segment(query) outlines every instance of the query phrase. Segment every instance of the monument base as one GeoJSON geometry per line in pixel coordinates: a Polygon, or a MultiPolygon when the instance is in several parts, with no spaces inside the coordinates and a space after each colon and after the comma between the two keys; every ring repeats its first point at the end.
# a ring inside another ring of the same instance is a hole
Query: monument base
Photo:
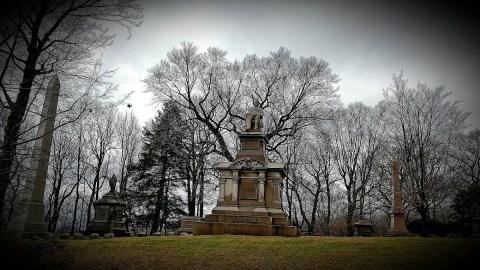
{"type": "Polygon", "coordinates": [[[182,218],[181,225],[177,232],[178,234],[185,233],[192,234],[193,232],[193,227],[195,222],[197,221],[201,221],[201,218],[199,217],[191,216],[187,216],[182,218]]]}
{"type": "Polygon", "coordinates": [[[389,237],[400,236],[410,236],[414,235],[407,230],[405,223],[405,218],[403,212],[403,211],[396,210],[398,211],[393,212],[390,214],[391,218],[391,223],[390,228],[385,234],[385,236],[391,236],[389,237]]]}
{"type": "Polygon", "coordinates": [[[407,230],[401,230],[393,229],[389,229],[385,234],[384,236],[391,237],[402,237],[409,236],[413,236],[415,235],[411,233],[407,230]]]}
{"type": "Polygon", "coordinates": [[[194,235],[220,235],[224,234],[241,235],[272,236],[280,236],[295,237],[300,236],[297,227],[291,226],[288,219],[281,209],[262,207],[258,209],[254,207],[220,206],[213,209],[211,214],[207,215],[203,221],[197,221],[194,223],[193,232],[194,235]]]}
{"type": "Polygon", "coordinates": [[[107,233],[113,233],[115,237],[121,237],[130,236],[130,233],[126,232],[126,228],[125,230],[124,225],[122,222],[109,222],[111,223],[100,221],[92,220],[92,222],[87,225],[86,230],[82,232],[82,234],[87,235],[91,234],[92,233],[97,233],[101,236],[103,236],[107,233]]]}
{"type": "Polygon", "coordinates": [[[23,213],[16,217],[11,220],[8,224],[6,229],[6,233],[13,237],[18,238],[22,238],[27,239],[35,237],[43,238],[47,235],[47,231],[48,227],[47,223],[43,221],[44,215],[44,206],[42,202],[27,202],[23,201],[20,206],[26,210],[23,213]]]}
{"type": "Polygon", "coordinates": [[[6,231],[5,232],[6,236],[8,234],[10,237],[15,238],[30,239],[36,237],[41,238],[45,238],[47,235],[47,223],[43,222],[19,222],[17,223],[13,221],[9,223],[6,231]]]}

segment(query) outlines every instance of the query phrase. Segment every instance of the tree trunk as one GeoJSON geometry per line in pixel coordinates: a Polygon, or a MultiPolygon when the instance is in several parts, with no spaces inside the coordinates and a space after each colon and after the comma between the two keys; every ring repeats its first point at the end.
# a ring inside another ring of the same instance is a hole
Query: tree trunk
{"type": "Polygon", "coordinates": [[[165,187],[166,178],[167,162],[167,157],[163,158],[161,175],[160,179],[159,188],[157,191],[157,196],[155,206],[154,214],[152,218],[152,225],[151,234],[158,231],[162,229],[160,225],[159,226],[160,216],[160,211],[162,210],[162,206],[165,187]]]}
{"type": "Polygon", "coordinates": [[[198,217],[203,217],[204,213],[204,180],[205,176],[204,172],[203,161],[202,164],[200,175],[200,188],[198,202],[198,206],[197,208],[199,211],[198,217]]]}
{"type": "Polygon", "coordinates": [[[422,205],[421,204],[418,208],[417,206],[417,210],[421,217],[421,236],[425,237],[429,237],[430,234],[429,229],[429,218],[428,209],[422,205]]]}
{"type": "Polygon", "coordinates": [[[19,131],[27,108],[31,90],[36,73],[35,67],[38,57],[38,53],[34,52],[36,48],[29,48],[29,54],[25,65],[26,67],[24,71],[23,76],[18,95],[7,119],[4,134],[3,143],[5,146],[1,149],[0,156],[0,210],[3,210],[5,196],[9,185],[11,181],[10,174],[10,170],[13,163],[14,157],[16,154],[16,144],[18,140],[19,131]]]}
{"type": "Polygon", "coordinates": [[[354,203],[350,202],[348,203],[346,220],[347,226],[347,236],[353,236],[354,232],[353,227],[353,216],[355,208],[355,207],[354,203]]]}

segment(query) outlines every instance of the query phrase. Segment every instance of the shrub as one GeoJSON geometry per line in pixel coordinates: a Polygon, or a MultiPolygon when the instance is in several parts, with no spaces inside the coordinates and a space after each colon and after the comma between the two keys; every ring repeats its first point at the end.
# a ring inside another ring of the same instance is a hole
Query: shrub
{"type": "MultiPolygon", "coordinates": [[[[434,219],[430,219],[429,222],[428,226],[430,234],[434,234],[441,237],[445,237],[448,233],[448,226],[442,222],[438,220],[434,219]]],[[[422,235],[422,228],[421,219],[416,219],[407,223],[407,228],[410,232],[422,235]]]]}

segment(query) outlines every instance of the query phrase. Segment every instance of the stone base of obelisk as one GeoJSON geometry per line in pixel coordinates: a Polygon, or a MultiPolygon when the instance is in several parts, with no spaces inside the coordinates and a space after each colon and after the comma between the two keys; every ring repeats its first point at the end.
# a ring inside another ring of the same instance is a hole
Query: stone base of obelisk
{"type": "Polygon", "coordinates": [[[415,234],[410,233],[406,227],[405,222],[405,220],[403,212],[396,212],[390,214],[391,219],[390,228],[385,234],[385,236],[392,236],[390,237],[396,236],[400,237],[401,236],[412,236],[415,234]]]}
{"type": "Polygon", "coordinates": [[[44,238],[47,234],[47,223],[43,221],[44,211],[44,207],[43,203],[37,203],[33,202],[27,205],[27,211],[11,220],[8,224],[6,229],[5,234],[15,238],[25,238],[27,239],[35,237],[44,238]]]}
{"type": "Polygon", "coordinates": [[[206,215],[203,221],[195,221],[193,229],[193,235],[221,235],[225,234],[240,235],[273,236],[280,236],[295,237],[299,235],[297,227],[291,226],[289,220],[281,209],[266,207],[253,207],[231,206],[217,206],[212,210],[212,214],[206,215]]]}

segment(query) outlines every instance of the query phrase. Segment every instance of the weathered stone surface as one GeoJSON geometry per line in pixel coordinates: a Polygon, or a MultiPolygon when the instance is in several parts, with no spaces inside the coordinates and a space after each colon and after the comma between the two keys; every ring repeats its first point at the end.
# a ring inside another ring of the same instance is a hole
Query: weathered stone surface
{"type": "Polygon", "coordinates": [[[239,135],[241,145],[233,162],[222,162],[215,167],[219,172],[219,194],[216,207],[212,210],[211,214],[205,216],[204,220],[195,221],[193,228],[193,235],[226,234],[277,236],[299,236],[297,228],[291,225],[290,221],[281,208],[281,197],[285,172],[285,164],[269,162],[264,150],[268,141],[262,130],[263,126],[262,120],[263,111],[256,102],[246,115],[246,130],[239,135]]]}
{"type": "Polygon", "coordinates": [[[107,233],[113,233],[116,237],[131,236],[126,231],[123,219],[123,212],[126,206],[126,204],[115,191],[116,177],[114,174],[109,180],[110,191],[104,194],[102,198],[93,202],[93,204],[95,211],[95,218],[88,224],[84,233],[86,234],[97,233],[102,236],[107,233]]]}
{"type": "Polygon", "coordinates": [[[200,221],[201,219],[200,217],[188,216],[182,218],[181,225],[177,232],[180,234],[184,232],[189,234],[193,233],[193,228],[194,224],[196,221],[200,221]]]}
{"type": "Polygon", "coordinates": [[[76,233],[73,235],[73,239],[76,240],[83,240],[84,238],[83,234],[81,233],[76,233]]]}
{"type": "Polygon", "coordinates": [[[89,239],[99,239],[99,236],[101,236],[97,233],[92,233],[89,235],[89,239]]]}
{"type": "Polygon", "coordinates": [[[386,236],[408,236],[409,232],[406,226],[404,214],[404,210],[402,206],[402,195],[399,175],[398,168],[398,163],[395,159],[392,164],[392,208],[390,214],[391,219],[390,226],[389,230],[386,232],[386,236]]]}
{"type": "Polygon", "coordinates": [[[44,238],[47,231],[47,224],[43,221],[45,208],[43,202],[52,141],[60,87],[60,83],[57,75],[54,75],[48,84],[39,124],[36,136],[41,139],[35,140],[30,167],[29,174],[27,178],[24,194],[19,206],[19,214],[11,220],[7,226],[7,232],[17,237],[26,238],[37,236],[44,238]]]}
{"type": "Polygon", "coordinates": [[[372,224],[364,220],[359,220],[358,222],[354,223],[354,230],[355,228],[354,236],[370,236],[373,232],[373,228],[372,224]]]}
{"type": "Polygon", "coordinates": [[[107,233],[103,235],[104,240],[105,239],[109,239],[114,238],[114,234],[112,233],[107,233]]]}

